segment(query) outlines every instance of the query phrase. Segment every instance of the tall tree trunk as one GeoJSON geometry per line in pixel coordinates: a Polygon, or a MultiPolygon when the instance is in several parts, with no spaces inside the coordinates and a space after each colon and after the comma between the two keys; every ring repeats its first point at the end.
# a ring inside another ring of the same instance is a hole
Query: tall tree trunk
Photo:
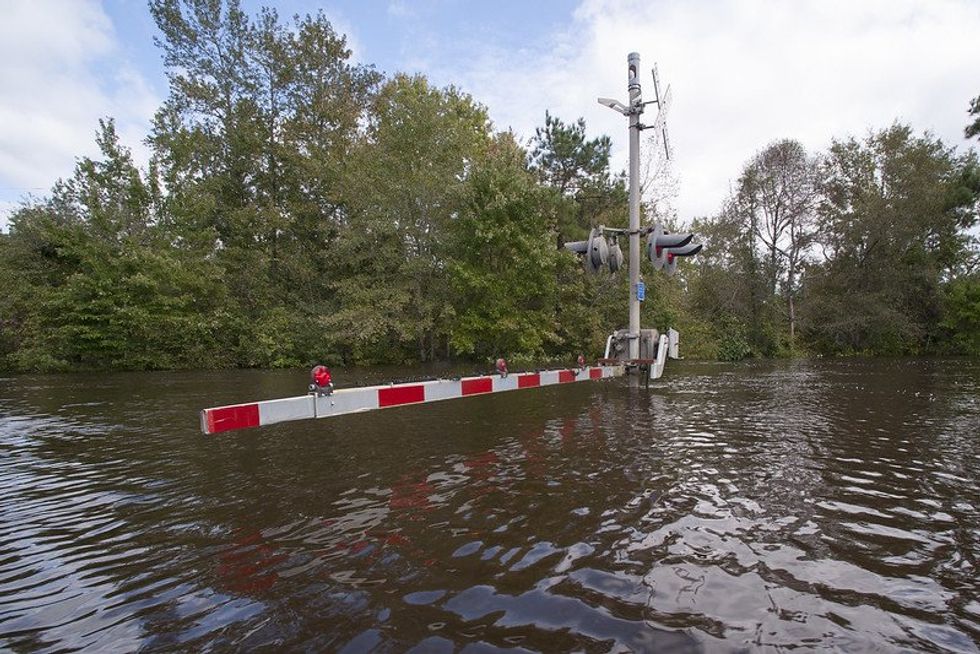
{"type": "Polygon", "coordinates": [[[790,346],[791,350],[795,350],[795,305],[794,300],[795,280],[796,258],[796,251],[791,249],[790,256],[790,262],[787,274],[787,291],[789,322],[789,330],[790,346]]]}
{"type": "Polygon", "coordinates": [[[771,296],[776,294],[778,280],[777,265],[778,256],[775,244],[770,247],[769,258],[769,263],[770,267],[769,274],[769,292],[771,296]]]}
{"type": "Polygon", "coordinates": [[[790,338],[790,346],[791,350],[795,350],[795,306],[792,291],[788,295],[789,316],[790,338]]]}

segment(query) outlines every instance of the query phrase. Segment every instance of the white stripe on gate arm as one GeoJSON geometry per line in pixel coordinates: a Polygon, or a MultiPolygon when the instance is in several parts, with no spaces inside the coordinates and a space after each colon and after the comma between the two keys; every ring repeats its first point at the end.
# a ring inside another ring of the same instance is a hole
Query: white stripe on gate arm
{"type": "Polygon", "coordinates": [[[207,434],[296,420],[328,417],[402,405],[431,402],[519,389],[620,376],[624,374],[624,366],[602,366],[596,367],[511,374],[505,377],[494,375],[448,380],[444,379],[413,383],[394,384],[337,390],[329,395],[316,397],[309,395],[204,409],[201,414],[201,429],[207,434]]]}
{"type": "Polygon", "coordinates": [[[314,397],[310,395],[258,402],[260,425],[265,425],[288,421],[306,419],[315,417],[314,397]]]}

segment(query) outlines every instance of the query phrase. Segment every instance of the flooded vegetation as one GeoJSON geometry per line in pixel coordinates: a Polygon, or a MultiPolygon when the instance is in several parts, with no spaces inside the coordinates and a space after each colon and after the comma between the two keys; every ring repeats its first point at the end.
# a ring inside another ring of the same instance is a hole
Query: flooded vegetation
{"type": "MultiPolygon", "coordinates": [[[[197,411],[204,406],[302,392],[304,373],[256,371],[11,377],[0,380],[0,648],[22,651],[193,651],[279,647],[312,651],[712,651],[800,645],[862,650],[977,651],[980,640],[980,490],[980,362],[960,360],[845,360],[738,364],[675,363],[649,390],[630,388],[624,379],[516,392],[205,437],[198,432],[197,411]]],[[[338,374],[346,382],[375,381],[382,372],[338,374]]]]}

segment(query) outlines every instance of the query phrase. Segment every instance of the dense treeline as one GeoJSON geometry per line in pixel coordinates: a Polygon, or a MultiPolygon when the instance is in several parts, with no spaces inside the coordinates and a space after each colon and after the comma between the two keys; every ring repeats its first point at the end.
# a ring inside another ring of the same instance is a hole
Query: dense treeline
{"type": "MultiPolygon", "coordinates": [[[[171,90],[146,138],[153,156],[145,170],[136,166],[109,119],[99,124],[99,158],[79,160],[73,175],[13,214],[9,234],[0,235],[0,267],[7,290],[0,299],[0,367],[16,370],[54,370],[72,367],[163,368],[402,362],[506,355],[530,360],[599,352],[606,335],[625,321],[626,275],[588,275],[561,243],[584,238],[595,223],[621,227],[627,221],[625,179],[610,169],[610,139],[587,139],[585,125],[548,115],[526,148],[511,133],[495,131],[484,108],[457,88],[434,88],[424,77],[382,74],[352,61],[345,40],[321,14],[282,21],[272,9],[247,16],[236,2],[151,1],[171,90]]],[[[975,238],[980,172],[974,153],[960,154],[933,137],[898,124],[859,139],[836,140],[827,154],[808,153],[796,141],[776,141],[748,162],[720,213],[693,222],[708,247],[674,279],[648,272],[644,324],[682,330],[688,355],[730,359],[798,353],[980,353],[980,275],[975,238]]]]}
{"type": "Polygon", "coordinates": [[[959,154],[931,135],[916,136],[908,126],[897,124],[859,139],[835,140],[826,154],[811,156],[794,140],[772,143],[746,165],[730,198],[717,217],[695,221],[694,228],[707,236],[709,245],[691,278],[691,313],[715,328],[711,335],[721,358],[801,352],[824,354],[918,354],[939,353],[980,354],[980,271],[976,236],[969,231],[977,225],[980,170],[975,153],[959,154]]]}

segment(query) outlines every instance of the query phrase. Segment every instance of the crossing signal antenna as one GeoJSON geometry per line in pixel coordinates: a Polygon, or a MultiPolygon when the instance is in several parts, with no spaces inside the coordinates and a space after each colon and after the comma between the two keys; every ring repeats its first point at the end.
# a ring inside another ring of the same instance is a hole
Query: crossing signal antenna
{"type": "Polygon", "coordinates": [[[655,99],[645,104],[656,104],[658,108],[658,113],[654,122],[650,125],[643,125],[639,128],[653,130],[652,140],[657,141],[662,145],[666,159],[671,160],[673,152],[668,136],[666,119],[672,102],[672,93],[669,84],[662,96],[658,70],[655,64],[651,70],[653,81],[655,99]]]}

